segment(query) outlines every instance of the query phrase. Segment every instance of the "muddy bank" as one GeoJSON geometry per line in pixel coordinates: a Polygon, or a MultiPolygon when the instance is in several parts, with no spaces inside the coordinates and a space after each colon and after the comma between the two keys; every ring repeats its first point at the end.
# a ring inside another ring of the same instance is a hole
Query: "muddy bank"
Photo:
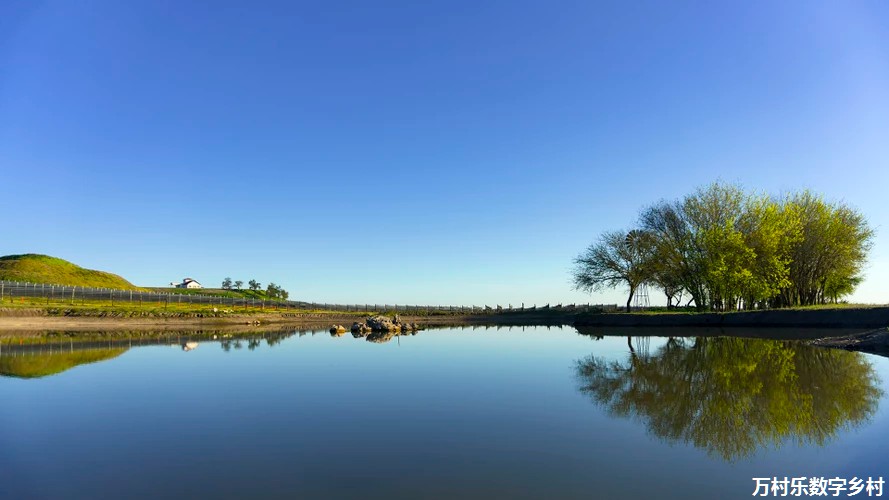
{"type": "Polygon", "coordinates": [[[724,313],[704,313],[690,314],[676,313],[654,314],[622,314],[618,313],[598,314],[578,314],[575,320],[575,326],[626,327],[706,327],[729,328],[829,328],[852,329],[871,329],[889,326],[889,307],[873,307],[871,308],[857,308],[798,310],[776,310],[724,313]]]}
{"type": "Polygon", "coordinates": [[[880,355],[889,357],[889,329],[885,328],[880,328],[873,330],[861,333],[828,338],[823,338],[813,341],[812,344],[817,346],[843,349],[848,350],[880,355]]]}
{"type": "Polygon", "coordinates": [[[830,328],[760,327],[710,327],[693,326],[689,327],[673,326],[615,327],[591,326],[575,326],[579,334],[596,338],[612,337],[616,336],[621,337],[733,337],[778,340],[799,340],[810,341],[826,338],[852,335],[860,333],[862,329],[830,328]]]}

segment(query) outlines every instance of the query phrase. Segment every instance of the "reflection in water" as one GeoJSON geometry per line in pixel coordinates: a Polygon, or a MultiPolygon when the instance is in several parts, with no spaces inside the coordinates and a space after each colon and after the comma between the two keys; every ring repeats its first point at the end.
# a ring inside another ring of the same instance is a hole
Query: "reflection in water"
{"type": "MultiPolygon", "coordinates": [[[[132,347],[154,345],[169,345],[181,347],[182,351],[189,352],[199,347],[198,338],[203,342],[217,341],[224,352],[246,348],[252,352],[264,343],[270,348],[295,335],[303,336],[309,333],[313,336],[323,330],[289,330],[254,333],[248,335],[210,332],[198,333],[175,333],[165,332],[154,335],[150,334],[137,337],[130,336],[125,333],[118,338],[110,338],[104,334],[91,335],[82,333],[66,335],[66,342],[60,342],[58,333],[52,332],[42,338],[24,337],[19,338],[9,337],[0,342],[0,376],[27,378],[38,378],[61,373],[78,365],[99,362],[117,357],[132,347]]],[[[416,335],[417,332],[399,333],[379,333],[361,334],[369,341],[377,343],[386,342],[400,335],[416,335]]]]}
{"type": "Polygon", "coordinates": [[[127,348],[106,348],[100,349],[74,350],[69,352],[61,351],[23,354],[18,356],[8,355],[0,356],[0,375],[21,378],[37,378],[60,373],[79,365],[109,360],[118,356],[125,352],[127,348]]]}
{"type": "Polygon", "coordinates": [[[870,363],[859,353],[813,347],[796,342],[723,337],[671,338],[653,354],[648,353],[647,339],[637,339],[623,363],[592,356],[577,362],[579,390],[617,416],[639,418],[655,436],[670,442],[686,442],[729,461],[748,456],[761,448],[781,445],[787,441],[822,445],[841,430],[861,424],[872,416],[882,395],[877,377],[870,363]]]}

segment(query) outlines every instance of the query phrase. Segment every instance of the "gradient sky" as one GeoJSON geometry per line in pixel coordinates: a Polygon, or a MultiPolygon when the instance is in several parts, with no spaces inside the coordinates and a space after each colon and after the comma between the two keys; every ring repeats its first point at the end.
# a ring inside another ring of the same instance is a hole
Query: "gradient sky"
{"type": "Polygon", "coordinates": [[[282,284],[294,299],[346,303],[530,304],[622,301],[623,290],[591,295],[570,290],[570,261],[603,231],[631,226],[644,204],[679,197],[718,178],[774,194],[807,187],[860,209],[878,231],[865,282],[850,300],[889,303],[889,3],[878,1],[818,2],[381,2],[213,2],[213,7],[182,1],[5,1],[0,3],[0,254],[44,253],[122,275],[140,286],[161,286],[188,275],[214,287],[225,277],[282,284]]]}

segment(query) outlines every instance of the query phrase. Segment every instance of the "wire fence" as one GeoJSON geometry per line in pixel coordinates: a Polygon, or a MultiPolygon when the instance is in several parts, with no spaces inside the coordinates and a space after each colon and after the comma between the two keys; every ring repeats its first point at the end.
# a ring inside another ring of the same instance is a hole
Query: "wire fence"
{"type": "Polygon", "coordinates": [[[564,304],[524,307],[493,305],[476,306],[384,304],[339,304],[284,300],[270,300],[246,297],[199,294],[189,294],[134,290],[123,290],[10,281],[0,281],[0,304],[28,298],[30,303],[37,299],[45,300],[47,305],[85,305],[89,302],[108,302],[112,305],[125,303],[142,307],[168,307],[172,305],[195,304],[235,309],[312,310],[373,313],[390,312],[409,314],[494,314],[508,312],[532,312],[536,311],[573,312],[614,311],[619,307],[613,304],[564,304]]]}

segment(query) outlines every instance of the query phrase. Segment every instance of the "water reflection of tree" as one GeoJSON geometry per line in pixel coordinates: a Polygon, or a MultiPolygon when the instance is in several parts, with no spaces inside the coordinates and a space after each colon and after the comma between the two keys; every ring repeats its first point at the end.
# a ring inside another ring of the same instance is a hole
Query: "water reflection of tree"
{"type": "Polygon", "coordinates": [[[247,337],[240,337],[224,338],[220,340],[220,346],[224,351],[228,352],[232,349],[242,349],[245,341],[248,350],[253,351],[260,347],[264,339],[267,347],[274,347],[286,339],[296,334],[296,332],[271,332],[269,333],[264,333],[259,336],[247,337]]]}
{"type": "Polygon", "coordinates": [[[751,455],[760,448],[780,445],[787,441],[822,445],[839,431],[866,422],[875,411],[882,393],[876,373],[863,355],[846,351],[817,348],[793,342],[722,337],[718,338],[670,339],[651,356],[646,350],[632,349],[625,362],[609,361],[594,356],[578,361],[577,374],[581,391],[615,415],[638,417],[657,437],[673,442],[686,442],[728,461],[751,455]]]}

